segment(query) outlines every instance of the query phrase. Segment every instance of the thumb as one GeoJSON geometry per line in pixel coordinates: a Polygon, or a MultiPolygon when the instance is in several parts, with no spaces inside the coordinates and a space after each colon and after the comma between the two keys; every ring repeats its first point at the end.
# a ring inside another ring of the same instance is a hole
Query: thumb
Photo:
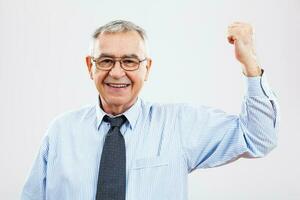
{"type": "Polygon", "coordinates": [[[243,51],[245,49],[245,45],[244,44],[241,40],[237,39],[235,39],[234,42],[235,50],[239,51],[243,51]]]}

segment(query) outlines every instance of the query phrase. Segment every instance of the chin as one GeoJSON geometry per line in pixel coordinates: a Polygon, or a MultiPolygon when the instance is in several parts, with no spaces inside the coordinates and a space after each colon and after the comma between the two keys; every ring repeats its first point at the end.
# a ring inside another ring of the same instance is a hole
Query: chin
{"type": "Polygon", "coordinates": [[[132,101],[133,100],[125,97],[112,97],[107,99],[109,100],[106,103],[109,105],[118,106],[127,105],[131,103],[132,101]]]}

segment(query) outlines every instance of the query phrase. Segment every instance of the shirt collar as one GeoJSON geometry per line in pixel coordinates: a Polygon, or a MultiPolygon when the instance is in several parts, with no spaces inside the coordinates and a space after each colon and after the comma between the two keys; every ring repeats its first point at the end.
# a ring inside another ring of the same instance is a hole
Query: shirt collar
{"type": "MultiPolygon", "coordinates": [[[[138,97],[136,102],[126,111],[124,113],[120,114],[120,115],[124,114],[127,119],[130,125],[130,128],[133,129],[134,129],[137,122],[138,117],[140,112],[141,106],[141,99],[138,97]]],[[[106,115],[110,116],[112,115],[108,114],[101,108],[100,103],[100,97],[98,96],[97,104],[95,105],[96,109],[96,117],[97,121],[96,125],[98,130],[100,126],[100,125],[102,122],[104,116],[106,115]]]]}

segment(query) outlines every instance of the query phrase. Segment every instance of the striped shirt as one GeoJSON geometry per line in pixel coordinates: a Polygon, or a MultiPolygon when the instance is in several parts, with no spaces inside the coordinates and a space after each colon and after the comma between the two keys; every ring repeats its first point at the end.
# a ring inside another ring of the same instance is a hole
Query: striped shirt
{"type": "MultiPolygon", "coordinates": [[[[160,104],[147,102],[139,98],[133,106],[124,113],[128,120],[120,129],[124,137],[126,146],[126,200],[187,200],[187,182],[188,174],[196,169],[220,166],[242,157],[250,158],[263,157],[276,146],[278,123],[278,105],[274,94],[269,87],[264,74],[260,77],[245,77],[246,87],[246,94],[243,100],[240,115],[230,115],[220,110],[205,106],[186,104],[160,104]]],[[[21,196],[21,200],[94,200],[96,195],[99,166],[104,141],[110,125],[102,120],[106,113],[99,107],[99,100],[96,105],[88,106],[62,114],[53,120],[47,130],[35,161],[23,189],[21,196]]]]}

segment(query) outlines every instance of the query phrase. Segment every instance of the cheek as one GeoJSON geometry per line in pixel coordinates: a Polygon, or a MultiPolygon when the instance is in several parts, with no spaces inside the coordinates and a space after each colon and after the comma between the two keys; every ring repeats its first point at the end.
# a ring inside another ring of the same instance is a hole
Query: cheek
{"type": "Polygon", "coordinates": [[[143,84],[144,80],[144,76],[140,74],[130,75],[128,74],[127,76],[131,81],[133,83],[134,87],[139,87],[143,84]]]}
{"type": "Polygon", "coordinates": [[[102,85],[103,81],[106,76],[107,73],[105,71],[104,73],[99,71],[95,71],[93,75],[94,81],[98,88],[102,85]]]}
{"type": "Polygon", "coordinates": [[[126,74],[129,79],[133,82],[138,84],[142,84],[144,82],[146,75],[147,70],[145,68],[141,68],[139,71],[131,72],[129,72],[126,74]]]}

